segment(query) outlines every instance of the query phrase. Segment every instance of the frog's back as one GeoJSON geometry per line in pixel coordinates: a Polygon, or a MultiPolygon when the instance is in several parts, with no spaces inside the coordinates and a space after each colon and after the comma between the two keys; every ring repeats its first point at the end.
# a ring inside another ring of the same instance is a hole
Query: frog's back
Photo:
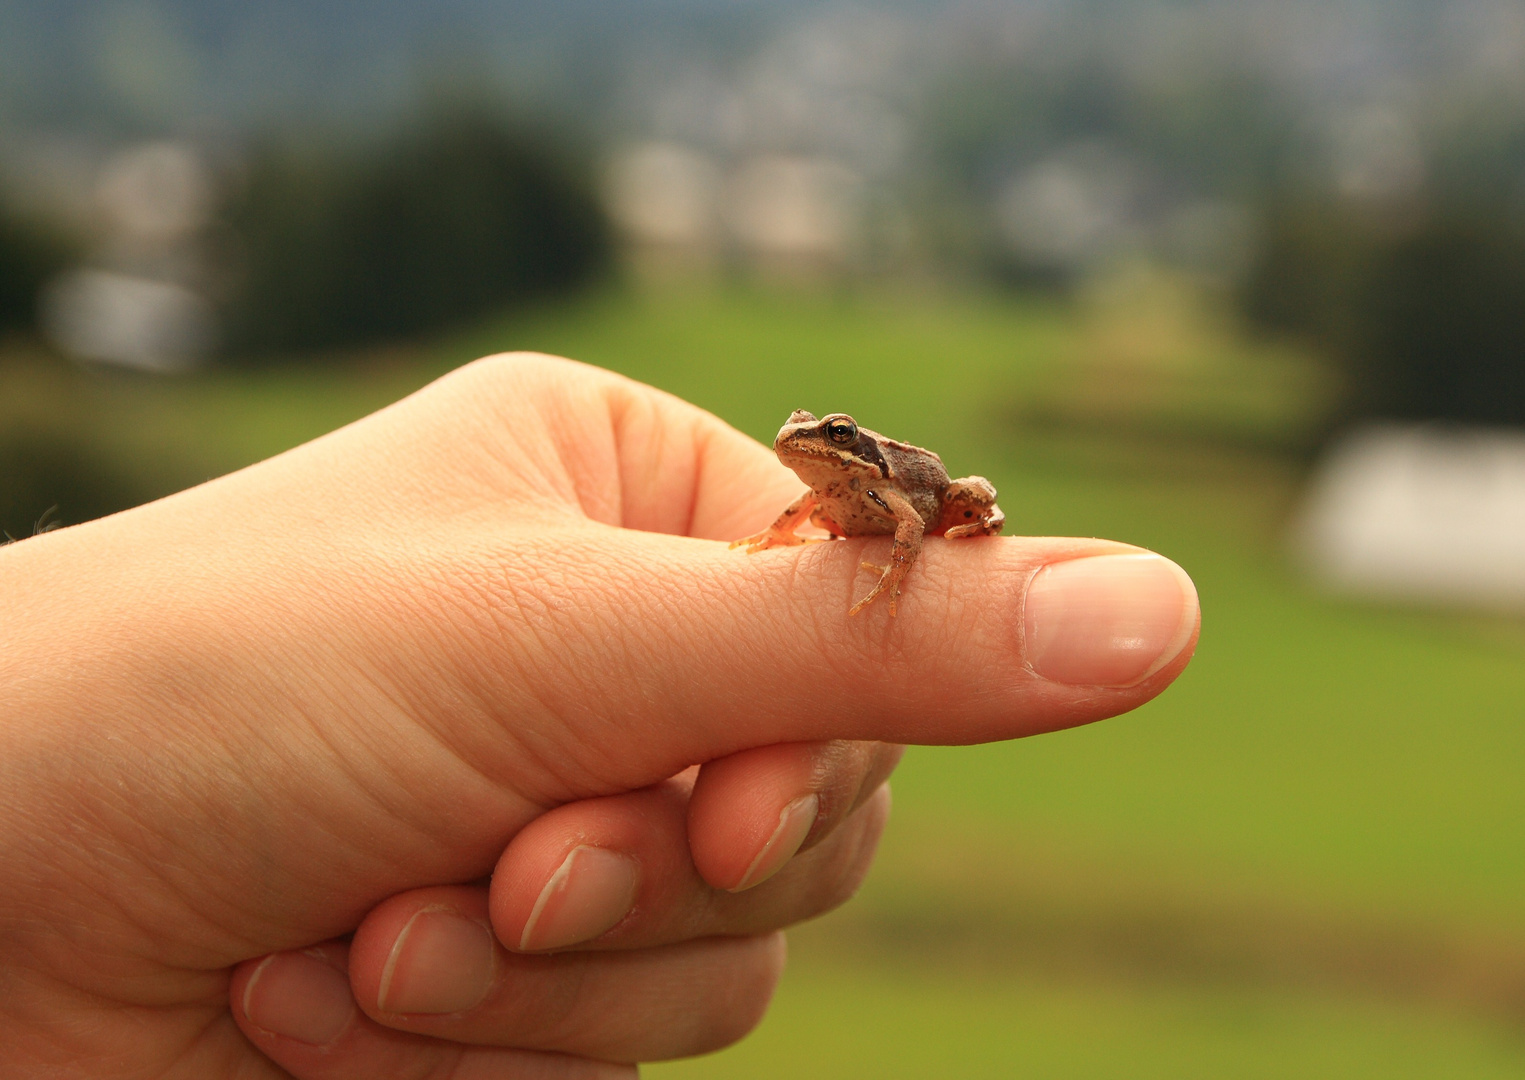
{"type": "Polygon", "coordinates": [[[897,487],[912,504],[930,528],[939,520],[942,512],[942,497],[948,486],[950,478],[939,456],[934,452],[906,443],[878,436],[879,444],[892,472],[897,487]]]}

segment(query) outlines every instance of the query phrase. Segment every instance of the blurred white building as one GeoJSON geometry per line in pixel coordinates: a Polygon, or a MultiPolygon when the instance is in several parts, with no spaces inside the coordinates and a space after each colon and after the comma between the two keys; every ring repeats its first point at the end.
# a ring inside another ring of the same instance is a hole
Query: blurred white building
{"type": "Polygon", "coordinates": [[[694,148],[671,142],[651,142],[632,147],[613,159],[605,186],[606,202],[615,221],[629,240],[644,247],[661,248],[706,260],[725,250],[753,264],[841,268],[851,264],[861,249],[865,182],[857,172],[830,157],[795,154],[755,154],[742,157],[724,170],[712,156],[694,148]]]}
{"type": "Polygon", "coordinates": [[[1408,599],[1508,610],[1525,610],[1525,431],[1414,426],[1375,426],[1354,433],[1332,450],[1316,472],[1293,537],[1300,554],[1320,581],[1340,591],[1380,598],[1408,599]]]}
{"type": "Polygon", "coordinates": [[[194,147],[182,142],[165,140],[136,145],[109,157],[101,168],[94,184],[92,235],[96,239],[85,266],[64,273],[45,287],[41,300],[40,325],[55,347],[78,359],[162,372],[185,370],[200,364],[217,344],[216,310],[203,291],[210,270],[201,241],[215,214],[216,192],[211,169],[194,147]]]}
{"type": "Polygon", "coordinates": [[[216,314],[210,303],[195,291],[173,283],[109,271],[85,268],[65,273],[45,287],[41,302],[41,324],[50,341],[63,352],[79,359],[116,364],[148,371],[167,373],[191,369],[209,354],[217,339],[216,314]]]}
{"type": "Polygon", "coordinates": [[[745,162],[729,179],[725,209],[730,231],[743,248],[757,256],[792,258],[844,264],[854,255],[862,205],[862,179],[854,171],[829,158],[766,154],[745,162]]]}
{"type": "Polygon", "coordinates": [[[697,53],[637,65],[625,98],[632,110],[625,127],[646,137],[613,154],[606,176],[606,203],[623,234],[640,251],[693,256],[779,272],[848,272],[897,253],[906,243],[905,215],[894,189],[905,167],[910,135],[904,91],[923,49],[914,20],[893,13],[834,8],[802,11],[746,57],[721,62],[697,53]]]}
{"type": "Polygon", "coordinates": [[[1067,147],[1013,177],[997,197],[996,222],[1007,245],[1030,261],[1066,269],[1081,266],[1138,241],[1139,228],[1137,221],[1140,178],[1130,158],[1104,143],[1093,141],[1067,147]]]}
{"type": "Polygon", "coordinates": [[[712,250],[719,241],[721,173],[715,163],[706,154],[682,144],[656,141],[635,146],[615,156],[607,175],[604,199],[616,224],[635,242],[698,251],[712,250]]]}

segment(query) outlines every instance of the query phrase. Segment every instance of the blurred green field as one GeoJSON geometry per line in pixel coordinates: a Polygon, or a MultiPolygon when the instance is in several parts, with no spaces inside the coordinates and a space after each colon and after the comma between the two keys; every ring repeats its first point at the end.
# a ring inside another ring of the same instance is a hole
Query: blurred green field
{"type": "Polygon", "coordinates": [[[1327,996],[1228,989],[1208,995],[1168,986],[1139,989],[1035,983],[1019,975],[992,980],[887,969],[870,978],[860,971],[821,970],[807,958],[797,965],[762,1029],[747,1042],[718,1056],[643,1068],[643,1076],[664,1078],[909,1077],[948,1080],[1019,1077],[1082,1078],[1281,1080],[1290,1077],[1382,1077],[1388,1080],[1482,1080],[1520,1075],[1518,1042],[1466,1017],[1437,1018],[1414,1009],[1327,996]]]}
{"type": "Polygon", "coordinates": [[[771,1018],[743,1045],[702,1061],[649,1067],[648,1075],[725,1077],[1512,1076],[1525,1072],[1525,870],[1521,854],[1525,628],[1496,618],[1365,607],[1320,597],[1304,587],[1281,553],[1307,438],[1325,398],[1316,370],[1185,318],[1129,334],[1103,312],[1000,299],[727,291],[649,294],[625,290],[483,328],[434,347],[314,369],[296,364],[168,382],[86,373],[19,356],[0,369],[0,413],[89,429],[89,438],[140,469],[148,494],[254,461],[369,411],[474,355],[516,347],[557,352],[619,370],[693,400],[764,440],[793,408],[848,411],[875,429],[937,449],[955,473],[983,472],[997,484],[1012,533],[1104,535],[1161,550],[1191,571],[1201,593],[1205,622],[1198,656],[1176,687],[1137,713],[1093,727],[998,746],[913,750],[895,780],[896,812],[881,864],[855,904],[792,935],[794,959],[771,1018]]]}

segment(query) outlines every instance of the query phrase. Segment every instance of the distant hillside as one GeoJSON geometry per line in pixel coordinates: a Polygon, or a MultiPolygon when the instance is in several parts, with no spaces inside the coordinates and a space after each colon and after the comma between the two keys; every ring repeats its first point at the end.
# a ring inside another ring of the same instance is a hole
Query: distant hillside
{"type": "Polygon", "coordinates": [[[750,39],[757,28],[814,4],[814,0],[590,0],[552,4],[521,0],[368,0],[363,4],[316,0],[251,5],[234,0],[47,0],[0,0],[0,130],[69,128],[106,132],[253,124],[291,112],[348,115],[390,110],[409,100],[420,84],[456,76],[483,81],[534,104],[576,109],[605,93],[616,55],[643,38],[675,44],[697,37],[713,41],[750,39]]]}

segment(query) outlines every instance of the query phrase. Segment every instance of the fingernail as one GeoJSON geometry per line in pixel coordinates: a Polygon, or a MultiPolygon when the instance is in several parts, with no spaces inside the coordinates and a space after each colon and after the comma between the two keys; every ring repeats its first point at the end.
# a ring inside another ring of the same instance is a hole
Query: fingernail
{"type": "Polygon", "coordinates": [[[1155,554],[1139,553],[1087,557],[1051,564],[1039,571],[1029,585],[1025,605],[1025,657],[1028,668],[1041,677],[1060,684],[1123,687],[1138,684],[1176,658],[1192,636],[1197,614],[1197,593],[1189,577],[1174,563],[1155,554]]]}
{"type": "Polygon", "coordinates": [[[819,808],[819,797],[812,793],[796,799],[787,804],[781,813],[777,827],[755,857],[738,883],[728,891],[740,892],[762,883],[779,871],[798,850],[815,823],[819,808]]]}
{"type": "Polygon", "coordinates": [[[614,927],[629,913],[634,903],[639,866],[633,858],[599,847],[582,845],[572,849],[541,891],[521,934],[520,949],[524,951],[542,951],[563,948],[590,940],[614,927]]]}
{"type": "Polygon", "coordinates": [[[445,1014],[464,1012],[482,1002],[493,984],[495,964],[495,941],[489,928],[448,908],[432,907],[419,910],[402,929],[384,966],[378,996],[378,1006],[382,1011],[398,1013],[445,1014]]]}
{"type": "Polygon", "coordinates": [[[320,958],[302,952],[290,952],[268,956],[256,969],[246,985],[242,1004],[246,1018],[257,1027],[267,1032],[316,1046],[328,1046],[346,1029],[357,1011],[347,977],[320,958]]]}

